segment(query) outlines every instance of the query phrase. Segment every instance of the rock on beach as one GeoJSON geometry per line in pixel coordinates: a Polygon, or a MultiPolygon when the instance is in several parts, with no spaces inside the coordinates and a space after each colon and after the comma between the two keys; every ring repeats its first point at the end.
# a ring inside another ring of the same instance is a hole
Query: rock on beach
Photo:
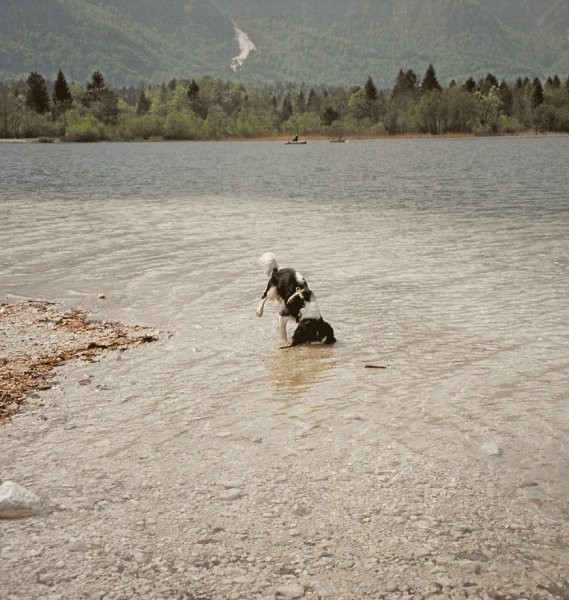
{"type": "Polygon", "coordinates": [[[5,481],[0,486],[0,518],[22,518],[35,515],[39,513],[41,509],[40,501],[38,497],[27,489],[12,481],[5,481]]]}

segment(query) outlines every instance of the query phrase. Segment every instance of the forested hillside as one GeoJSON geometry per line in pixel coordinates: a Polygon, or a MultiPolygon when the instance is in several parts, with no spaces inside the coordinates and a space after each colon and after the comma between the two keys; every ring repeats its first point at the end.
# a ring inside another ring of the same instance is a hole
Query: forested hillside
{"type": "Polygon", "coordinates": [[[291,0],[45,0],[2,0],[0,27],[0,79],[23,77],[34,69],[53,77],[61,67],[72,80],[84,83],[93,71],[99,68],[114,85],[163,82],[175,77],[197,77],[208,74],[226,79],[260,82],[287,81],[351,85],[371,75],[380,87],[391,86],[400,67],[422,70],[430,63],[436,64],[442,82],[482,77],[489,72],[498,72],[507,79],[569,73],[569,3],[565,0],[291,0]],[[256,47],[236,75],[230,69],[230,60],[239,52],[234,25],[246,32],[256,47]]]}
{"type": "Polygon", "coordinates": [[[347,82],[352,76],[359,80],[369,73],[383,86],[390,86],[400,66],[405,65],[417,70],[424,69],[429,62],[436,63],[441,80],[465,79],[469,76],[482,77],[489,71],[502,73],[505,77],[569,71],[569,4],[564,0],[377,0],[346,0],[342,2],[294,0],[283,1],[247,0],[216,0],[219,6],[239,23],[244,25],[259,49],[245,65],[245,72],[258,73],[267,78],[300,81],[347,82]]]}
{"type": "Polygon", "coordinates": [[[55,75],[60,67],[75,81],[85,81],[95,69],[102,69],[111,82],[135,84],[144,81],[157,82],[192,73],[205,73],[226,70],[230,57],[239,51],[231,20],[224,15],[208,0],[57,0],[2,0],[2,12],[0,20],[0,79],[22,76],[34,69],[55,75]]]}

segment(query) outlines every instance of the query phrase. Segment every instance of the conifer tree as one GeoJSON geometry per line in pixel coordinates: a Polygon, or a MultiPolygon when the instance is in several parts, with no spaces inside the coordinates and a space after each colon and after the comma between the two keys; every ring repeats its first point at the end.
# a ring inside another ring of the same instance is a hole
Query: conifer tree
{"type": "Polygon", "coordinates": [[[188,88],[187,95],[190,103],[190,107],[192,111],[197,116],[203,119],[207,118],[208,109],[200,93],[200,87],[198,83],[193,79],[192,79],[188,88]]]}
{"type": "Polygon", "coordinates": [[[532,96],[531,94],[532,108],[534,109],[541,105],[544,100],[544,94],[542,84],[537,76],[532,83],[532,96]]]}
{"type": "Polygon", "coordinates": [[[136,111],[138,115],[142,115],[147,114],[151,107],[151,102],[145,94],[144,90],[141,90],[137,106],[137,111],[136,111]]]}
{"type": "Polygon", "coordinates": [[[306,99],[301,89],[297,98],[296,103],[296,112],[300,113],[301,114],[305,112],[306,110],[306,99]]]}
{"type": "Polygon", "coordinates": [[[467,79],[463,85],[463,89],[468,92],[473,94],[476,90],[476,83],[472,76],[467,79]]]}
{"type": "Polygon", "coordinates": [[[293,113],[293,109],[290,94],[287,94],[284,99],[281,107],[280,114],[280,118],[281,122],[287,121],[293,113]]]}
{"type": "Polygon", "coordinates": [[[313,89],[311,89],[308,96],[306,106],[306,110],[310,112],[316,113],[320,113],[321,105],[321,98],[319,94],[313,89]]]}
{"type": "Polygon", "coordinates": [[[196,79],[192,79],[189,86],[187,93],[188,98],[189,98],[191,102],[197,100],[198,96],[199,96],[200,88],[198,84],[195,80],[196,79]]]}
{"type": "Polygon", "coordinates": [[[43,76],[36,72],[31,72],[27,79],[27,88],[25,102],[27,107],[40,114],[43,114],[49,111],[50,105],[49,95],[46,82],[43,76]]]}
{"type": "Polygon", "coordinates": [[[512,91],[510,87],[506,81],[502,80],[498,89],[499,94],[502,104],[503,110],[506,115],[511,116],[513,107],[513,100],[514,100],[512,91]]]}
{"type": "Polygon", "coordinates": [[[369,76],[364,87],[365,94],[368,101],[375,101],[378,96],[378,92],[376,87],[370,75],[369,76]]]}
{"type": "Polygon", "coordinates": [[[477,90],[481,92],[483,95],[487,96],[492,88],[495,87],[497,88],[499,84],[497,78],[492,73],[488,73],[485,77],[479,80],[477,86],[477,90]]]}
{"type": "Polygon", "coordinates": [[[82,100],[83,104],[91,108],[95,117],[104,123],[111,124],[115,123],[118,117],[119,112],[118,103],[118,97],[115,91],[107,87],[104,77],[101,72],[97,70],[92,74],[91,81],[86,84],[86,92],[82,100]]]}
{"type": "Polygon", "coordinates": [[[321,120],[324,125],[329,126],[336,120],[340,117],[340,113],[331,107],[328,107],[321,116],[321,120]]]}
{"type": "Polygon", "coordinates": [[[52,99],[53,103],[53,113],[55,117],[69,109],[71,107],[73,99],[65,77],[61,69],[58,72],[54,87],[52,99]]]}
{"type": "Polygon", "coordinates": [[[392,91],[392,97],[395,97],[399,95],[413,95],[417,88],[417,76],[411,68],[405,72],[400,68],[395,85],[392,91]]]}
{"type": "Polygon", "coordinates": [[[103,75],[100,71],[97,70],[92,74],[91,81],[86,84],[87,96],[87,104],[101,100],[107,87],[103,75]]]}
{"type": "Polygon", "coordinates": [[[435,70],[432,64],[429,64],[422,82],[421,87],[423,92],[427,92],[436,90],[441,92],[442,88],[437,79],[435,70]]]}

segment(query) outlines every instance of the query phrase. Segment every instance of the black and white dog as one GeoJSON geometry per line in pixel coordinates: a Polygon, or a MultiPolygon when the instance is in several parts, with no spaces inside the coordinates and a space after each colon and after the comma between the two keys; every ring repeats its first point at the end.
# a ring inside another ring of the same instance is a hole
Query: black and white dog
{"type": "Polygon", "coordinates": [[[313,342],[322,342],[326,344],[332,344],[336,342],[333,329],[330,324],[323,320],[313,292],[309,288],[304,277],[294,269],[288,268],[279,269],[274,253],[269,252],[260,257],[260,261],[269,280],[256,312],[258,317],[262,317],[266,301],[270,299],[279,302],[284,305],[279,314],[280,333],[284,342],[289,343],[286,328],[288,320],[292,317],[299,325],[292,335],[291,346],[313,342]]]}

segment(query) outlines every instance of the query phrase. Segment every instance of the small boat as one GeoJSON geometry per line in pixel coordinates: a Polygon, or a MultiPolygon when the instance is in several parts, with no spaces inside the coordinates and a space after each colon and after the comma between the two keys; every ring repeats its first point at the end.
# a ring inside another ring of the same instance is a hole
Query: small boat
{"type": "Polygon", "coordinates": [[[308,142],[305,140],[289,140],[284,143],[287,145],[304,145],[308,142]]]}
{"type": "Polygon", "coordinates": [[[341,137],[337,137],[339,138],[335,138],[328,140],[332,143],[346,143],[347,141],[347,140],[341,137]]]}

